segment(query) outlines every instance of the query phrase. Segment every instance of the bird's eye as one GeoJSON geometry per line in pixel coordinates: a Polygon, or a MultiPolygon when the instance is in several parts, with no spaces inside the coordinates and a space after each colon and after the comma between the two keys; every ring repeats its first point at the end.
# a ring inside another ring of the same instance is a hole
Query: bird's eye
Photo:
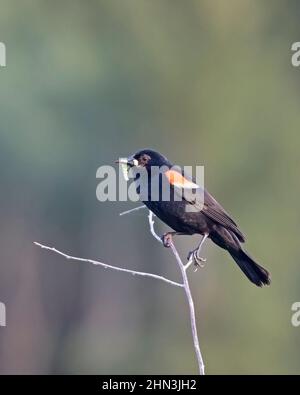
{"type": "Polygon", "coordinates": [[[145,154],[144,154],[139,157],[138,158],[138,162],[139,166],[143,166],[142,167],[146,165],[147,165],[151,158],[149,158],[151,157],[145,154]]]}

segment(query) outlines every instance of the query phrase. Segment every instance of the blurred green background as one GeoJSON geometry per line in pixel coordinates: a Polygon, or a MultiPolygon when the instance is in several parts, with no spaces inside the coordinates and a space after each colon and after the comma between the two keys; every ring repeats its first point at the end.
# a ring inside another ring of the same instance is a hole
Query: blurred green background
{"type": "MultiPolygon", "coordinates": [[[[205,246],[206,268],[189,274],[195,302],[200,341],[208,374],[300,374],[300,329],[291,325],[291,304],[300,300],[299,229],[300,70],[291,66],[291,44],[299,39],[300,2],[295,0],[162,0],[16,1],[0,0],[0,40],[7,45],[7,68],[0,68],[0,161],[1,185],[0,208],[0,299],[7,307],[7,328],[0,328],[0,373],[182,374],[197,373],[186,300],[183,292],[166,284],[69,261],[35,247],[33,241],[40,241],[75,255],[98,259],[113,265],[161,274],[179,280],[178,269],[170,252],[159,245],[149,233],[145,211],[120,218],[118,213],[135,206],[131,203],[99,203],[96,198],[96,170],[100,166],[144,147],[156,148],[180,165],[205,165],[205,185],[235,218],[248,237],[247,250],[272,272],[272,287],[258,289],[247,280],[227,254],[209,243],[205,246]]],[[[177,238],[177,245],[184,256],[198,242],[196,238],[177,238]]],[[[165,226],[156,224],[161,233],[165,226]]]]}

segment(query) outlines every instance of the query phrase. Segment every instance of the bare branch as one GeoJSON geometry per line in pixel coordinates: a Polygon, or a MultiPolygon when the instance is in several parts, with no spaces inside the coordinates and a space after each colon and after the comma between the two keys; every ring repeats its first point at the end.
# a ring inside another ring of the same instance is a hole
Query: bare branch
{"type": "MultiPolygon", "coordinates": [[[[190,265],[189,261],[187,265],[184,265],[173,242],[171,242],[170,247],[175,257],[181,272],[182,277],[185,291],[189,306],[191,324],[194,347],[197,359],[199,370],[199,375],[205,375],[204,364],[200,348],[196,325],[195,310],[192,296],[187,275],[186,271],[190,265]]],[[[158,241],[162,242],[161,238],[157,235],[154,228],[153,214],[150,210],[148,215],[150,230],[152,234],[158,241]]]]}
{"type": "MultiPolygon", "coordinates": [[[[194,263],[192,256],[191,256],[187,263],[184,265],[185,267],[186,272],[187,270],[191,265],[193,263],[194,263]]],[[[197,271],[197,267],[196,267],[194,271],[197,271]]]]}
{"type": "Polygon", "coordinates": [[[149,210],[148,218],[149,222],[150,229],[151,233],[155,239],[161,243],[162,243],[162,241],[161,237],[158,236],[155,231],[154,226],[154,222],[153,218],[154,214],[149,210]]]}
{"type": "Polygon", "coordinates": [[[94,265],[102,266],[106,269],[110,269],[123,272],[129,273],[133,275],[137,275],[157,279],[165,282],[171,285],[179,287],[183,287],[183,284],[178,283],[168,279],[162,276],[150,273],[131,270],[110,265],[94,260],[71,256],[60,251],[53,247],[50,247],[37,242],[34,242],[34,244],[42,248],[53,252],[66,258],[70,260],[83,262],[90,263],[94,265]]]}
{"type": "Polygon", "coordinates": [[[142,206],[139,206],[135,208],[122,212],[119,215],[121,216],[126,215],[135,211],[137,211],[141,209],[146,208],[146,206],[144,205],[140,205],[142,206]]]}
{"type": "Polygon", "coordinates": [[[189,306],[192,332],[195,351],[197,359],[199,370],[200,375],[204,375],[205,373],[204,367],[205,368],[200,348],[196,325],[195,310],[192,296],[189,284],[185,266],[182,261],[172,241],[170,246],[180,268],[183,280],[184,286],[185,291],[189,306]]]}
{"type": "MultiPolygon", "coordinates": [[[[37,242],[33,243],[41,248],[48,250],[60,255],[69,260],[84,262],[104,267],[104,268],[129,273],[133,275],[137,275],[157,279],[165,282],[171,285],[184,288],[189,307],[190,317],[194,347],[197,359],[199,371],[199,375],[204,375],[204,364],[200,348],[197,331],[194,305],[192,296],[187,275],[187,270],[193,260],[190,260],[185,266],[183,263],[173,242],[171,240],[170,246],[181,272],[183,284],[170,280],[162,276],[150,273],[136,271],[109,265],[99,261],[83,258],[71,256],[56,249],[56,248],[47,246],[37,242]]],[[[156,234],[154,227],[154,219],[153,221],[154,214],[149,210],[148,220],[151,233],[154,238],[162,244],[162,239],[156,234]]],[[[130,213],[146,207],[144,205],[124,212],[119,215],[129,214],[130,213]]]]}

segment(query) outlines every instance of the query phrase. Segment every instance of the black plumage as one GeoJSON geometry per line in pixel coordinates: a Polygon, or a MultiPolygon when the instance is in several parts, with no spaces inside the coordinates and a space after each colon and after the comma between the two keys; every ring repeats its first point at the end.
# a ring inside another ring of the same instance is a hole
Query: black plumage
{"type": "MultiPolygon", "coordinates": [[[[270,285],[270,276],[268,271],[254,261],[247,252],[243,249],[242,245],[245,241],[245,237],[238,227],[236,223],[224,209],[209,193],[199,185],[195,188],[185,188],[185,184],[179,185],[174,180],[183,178],[188,183],[195,183],[194,179],[190,178],[179,169],[175,168],[169,160],[159,153],[153,150],[145,149],[137,152],[132,157],[128,158],[128,165],[132,167],[134,172],[138,175],[140,168],[147,172],[147,177],[144,177],[144,183],[147,183],[147,196],[141,196],[146,206],[164,222],[174,230],[174,232],[169,232],[163,237],[165,246],[168,246],[168,238],[175,234],[183,234],[188,235],[199,234],[204,237],[203,241],[208,237],[218,246],[228,251],[231,256],[251,282],[258,286],[270,285]],[[166,200],[162,199],[162,190],[164,185],[169,185],[170,189],[170,199],[166,200]],[[153,199],[151,192],[151,187],[157,183],[159,190],[158,198],[153,199]],[[164,172],[157,171],[157,168],[163,168],[164,172]],[[181,198],[178,199],[179,194],[181,198]]],[[[199,248],[193,252],[196,264],[204,260],[199,255],[202,244],[201,242],[199,248]]],[[[141,193],[142,184],[138,187],[138,192],[141,193]]]]}

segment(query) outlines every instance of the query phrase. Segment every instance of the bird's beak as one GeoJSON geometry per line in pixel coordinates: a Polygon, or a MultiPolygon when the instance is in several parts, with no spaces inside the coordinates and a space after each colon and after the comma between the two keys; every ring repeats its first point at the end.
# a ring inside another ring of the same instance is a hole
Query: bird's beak
{"type": "Polygon", "coordinates": [[[134,158],[132,157],[128,157],[130,158],[120,158],[114,162],[122,165],[126,165],[130,167],[133,167],[138,165],[138,161],[134,158]]]}
{"type": "Polygon", "coordinates": [[[135,158],[131,157],[127,158],[120,158],[114,162],[119,164],[122,170],[124,178],[127,181],[129,181],[129,175],[128,177],[129,169],[139,165],[138,164],[138,162],[135,158]]]}

